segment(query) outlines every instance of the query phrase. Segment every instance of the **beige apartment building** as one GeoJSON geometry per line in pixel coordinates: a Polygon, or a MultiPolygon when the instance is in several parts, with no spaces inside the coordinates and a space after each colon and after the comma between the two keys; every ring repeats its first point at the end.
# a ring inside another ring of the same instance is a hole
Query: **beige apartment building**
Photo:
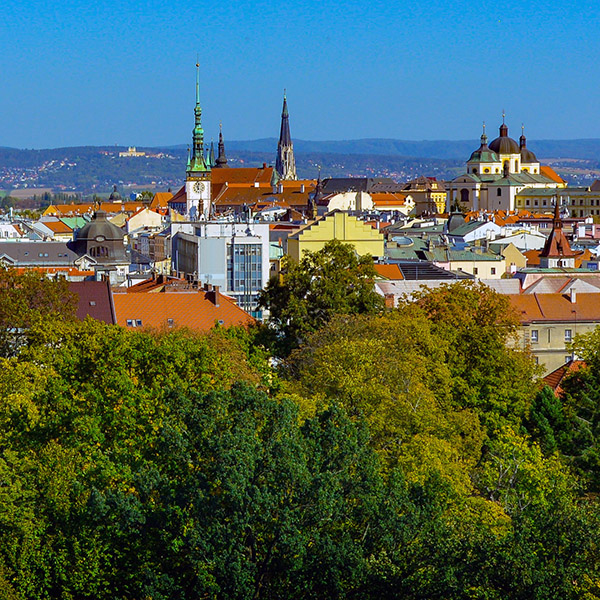
{"type": "Polygon", "coordinates": [[[528,294],[510,295],[510,302],[517,313],[521,322],[520,343],[525,347],[529,346],[537,362],[544,367],[544,374],[548,374],[568,362],[576,358],[569,349],[569,345],[577,335],[590,332],[600,324],[600,293],[578,293],[573,288],[565,293],[528,294]]]}

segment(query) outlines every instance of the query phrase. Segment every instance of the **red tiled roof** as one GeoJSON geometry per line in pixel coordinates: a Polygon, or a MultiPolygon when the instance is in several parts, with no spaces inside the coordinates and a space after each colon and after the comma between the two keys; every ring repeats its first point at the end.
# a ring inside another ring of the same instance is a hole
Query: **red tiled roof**
{"type": "Polygon", "coordinates": [[[553,389],[556,395],[559,396],[562,391],[561,384],[565,377],[569,374],[577,371],[586,365],[584,361],[580,360],[574,360],[565,364],[548,374],[543,379],[546,384],[553,389]]]}
{"type": "Polygon", "coordinates": [[[534,322],[600,322],[600,293],[577,293],[573,303],[568,295],[553,293],[542,294],[532,293],[534,294],[507,295],[521,323],[526,324],[534,322]]]}
{"type": "Polygon", "coordinates": [[[156,192],[150,204],[150,208],[155,209],[160,208],[164,208],[168,206],[168,202],[174,195],[170,192],[156,192]]]}
{"type": "Polygon", "coordinates": [[[218,292],[218,306],[213,302],[214,292],[202,291],[185,291],[154,293],[115,293],[113,299],[118,324],[127,328],[128,322],[136,324],[141,321],[141,327],[161,328],[168,327],[184,327],[197,331],[208,331],[217,323],[227,326],[238,325],[251,325],[255,320],[243,310],[230,298],[218,292]]]}

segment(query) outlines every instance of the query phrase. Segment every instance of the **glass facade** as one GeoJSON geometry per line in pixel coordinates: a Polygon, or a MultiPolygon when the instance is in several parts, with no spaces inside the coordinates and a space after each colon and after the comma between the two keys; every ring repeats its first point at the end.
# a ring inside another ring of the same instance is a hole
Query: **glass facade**
{"type": "Polygon", "coordinates": [[[258,310],[257,297],[263,285],[262,276],[262,248],[261,244],[230,243],[227,247],[227,269],[228,289],[235,293],[239,306],[254,316],[260,318],[261,314],[258,310]]]}

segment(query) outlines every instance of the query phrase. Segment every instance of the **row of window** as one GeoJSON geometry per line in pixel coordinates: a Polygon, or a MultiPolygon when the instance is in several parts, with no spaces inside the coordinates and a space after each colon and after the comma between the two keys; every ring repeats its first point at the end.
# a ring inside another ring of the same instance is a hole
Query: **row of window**
{"type": "MultiPolygon", "coordinates": [[[[531,330],[530,333],[530,341],[533,343],[537,343],[539,340],[539,330],[531,330]]],[[[570,329],[565,329],[564,332],[564,338],[565,342],[571,342],[572,340],[572,330],[570,329]]]]}

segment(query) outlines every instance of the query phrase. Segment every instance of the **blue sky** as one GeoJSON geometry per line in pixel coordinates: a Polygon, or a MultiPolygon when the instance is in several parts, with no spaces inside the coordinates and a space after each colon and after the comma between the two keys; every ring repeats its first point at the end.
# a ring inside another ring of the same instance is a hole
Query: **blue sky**
{"type": "Polygon", "coordinates": [[[522,121],[529,139],[600,137],[600,9],[597,3],[579,1],[563,2],[461,2],[352,0],[342,3],[329,0],[285,2],[239,1],[184,2],[159,0],[116,2],[22,0],[2,3],[0,10],[0,145],[37,148],[91,144],[156,145],[188,143],[192,130],[196,53],[200,53],[203,123],[208,139],[217,136],[220,119],[226,138],[238,140],[277,136],[283,88],[287,88],[293,138],[313,140],[383,137],[403,139],[477,139],[484,119],[493,138],[505,108],[511,135],[518,137],[522,121]]]}

